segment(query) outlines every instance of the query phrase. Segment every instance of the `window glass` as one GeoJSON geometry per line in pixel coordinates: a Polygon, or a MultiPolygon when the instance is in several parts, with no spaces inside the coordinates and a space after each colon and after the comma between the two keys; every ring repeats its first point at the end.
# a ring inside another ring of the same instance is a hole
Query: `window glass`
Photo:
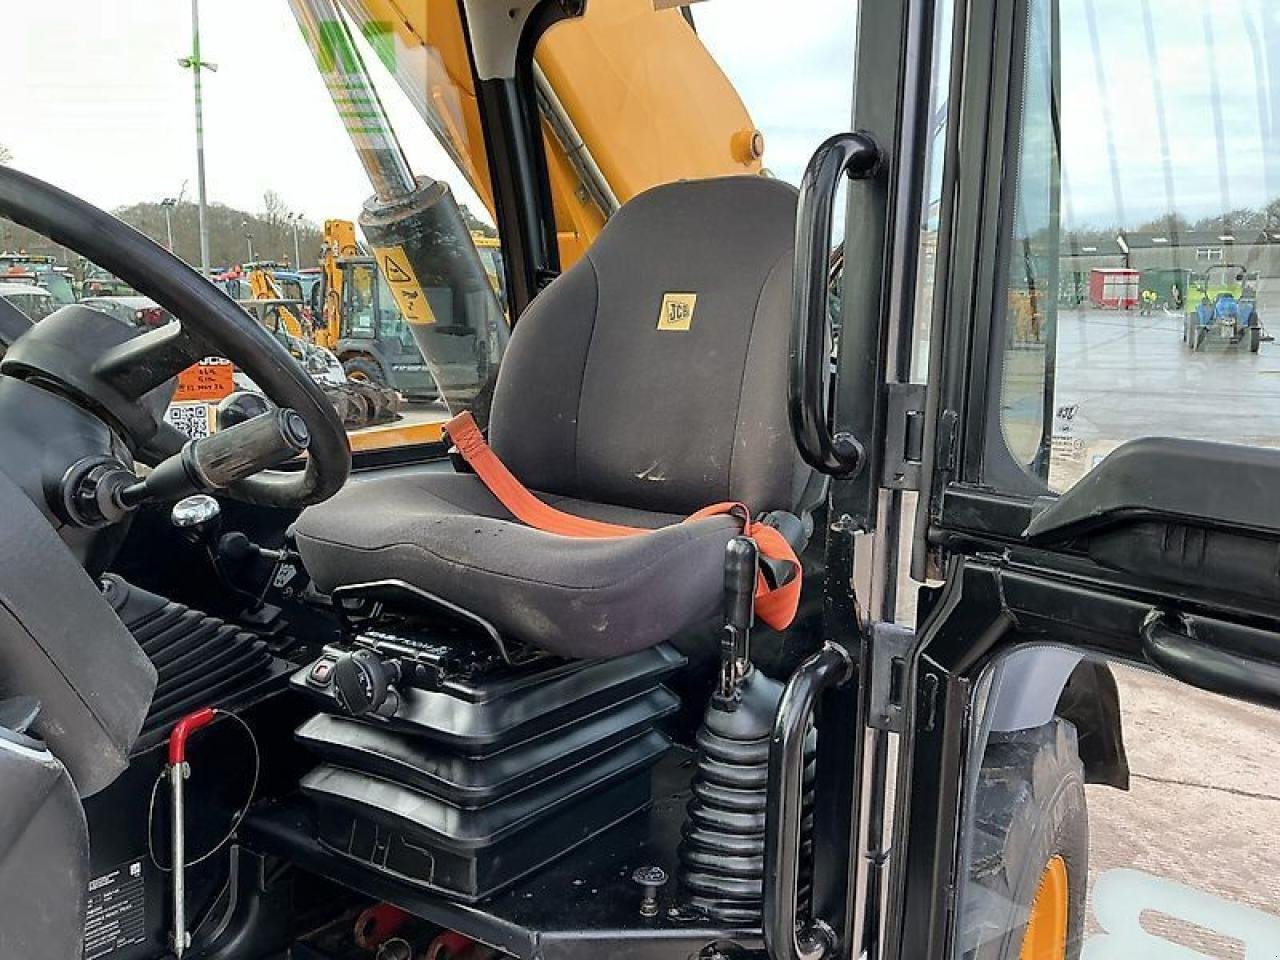
{"type": "Polygon", "coordinates": [[[1280,752],[1280,713],[1197,690],[1144,667],[1093,659],[1059,648],[1023,647],[997,662],[976,689],[973,714],[980,721],[964,792],[955,957],[1083,957],[1089,960],[1192,960],[1200,957],[1239,960],[1280,955],[1280,856],[1273,841],[1277,793],[1272,759],[1280,752]],[[1038,687],[1056,690],[1065,676],[1085,699],[1073,701],[1070,687],[1059,701],[1058,715],[1045,720],[1035,702],[1038,687]],[[1105,715],[1118,710],[1123,750],[1110,744],[1112,725],[1085,718],[1105,715]]]}
{"type": "MultiPolygon", "coordinates": [[[[368,115],[345,104],[340,112],[287,3],[265,5],[238,0],[200,6],[200,58],[217,68],[201,72],[206,202],[204,216],[211,279],[232,299],[261,306],[246,312],[269,327],[330,396],[351,430],[353,450],[436,441],[448,415],[413,335],[381,273],[385,268],[358,224],[364,202],[375,192],[347,128],[368,115]],[[264,94],[286,110],[267,110],[262,142],[245,140],[246,121],[264,94]],[[359,290],[342,295],[343,278],[354,269],[359,290]],[[373,402],[368,380],[389,394],[373,402]]],[[[0,134],[0,161],[48,181],[116,215],[198,269],[202,260],[192,72],[176,62],[192,53],[191,6],[128,1],[110,6],[86,0],[56,0],[42,5],[22,4],[22,13],[0,37],[0,77],[7,91],[0,134]]],[[[500,272],[501,240],[493,223],[489,170],[457,4],[341,3],[343,24],[321,24],[327,51],[347,65],[360,56],[414,174],[446,183],[461,206],[464,227],[477,237],[477,268],[493,279],[500,272]]],[[[153,302],[115,303],[138,296],[126,283],[37,233],[0,220],[0,275],[20,269],[23,283],[40,285],[60,306],[87,297],[108,298],[95,308],[113,321],[150,327],[162,313],[153,302]]],[[[194,370],[180,381],[172,421],[202,431],[215,424],[216,397],[186,389],[198,379],[194,370]]],[[[254,386],[238,370],[234,378],[203,376],[222,391],[254,386]]],[[[435,290],[422,293],[443,309],[435,290]]]]}
{"type": "MultiPolygon", "coordinates": [[[[786,9],[766,0],[714,0],[681,8],[656,9],[652,0],[619,0],[588,5],[585,17],[556,24],[543,37],[537,51],[537,64],[557,91],[563,113],[610,182],[615,199],[621,202],[656,184],[700,177],[765,173],[797,185],[813,150],[826,138],[850,127],[856,4],[827,0],[809,0],[786,9]]],[[[571,201],[557,202],[562,262],[576,259],[590,222],[571,201]]],[[[553,192],[560,176],[582,174],[553,136],[549,161],[553,192]]]]}
{"type": "Polygon", "coordinates": [[[1269,7],[1249,1],[1133,3],[1128,0],[1030,0],[1025,39],[1025,64],[1015,98],[1016,166],[1001,235],[1002,296],[998,299],[999,429],[1003,446],[1025,473],[1056,490],[1068,488],[1120,443],[1149,434],[1271,445],[1280,444],[1280,353],[1268,326],[1280,305],[1280,159],[1275,108],[1280,88],[1275,71],[1280,33],[1269,7]]]}
{"type": "Polygon", "coordinates": [[[370,264],[356,265],[348,277],[345,288],[346,300],[345,307],[349,329],[349,336],[371,338],[377,336],[377,318],[375,306],[375,298],[374,267],[370,264]]]}
{"type": "Polygon", "coordinates": [[[926,137],[926,168],[922,208],[919,214],[919,241],[915,301],[915,317],[911,366],[906,378],[917,383],[927,380],[936,275],[936,258],[942,194],[947,122],[950,105],[950,76],[949,61],[954,21],[954,4],[948,1],[937,5],[933,42],[929,119],[926,137]]]}

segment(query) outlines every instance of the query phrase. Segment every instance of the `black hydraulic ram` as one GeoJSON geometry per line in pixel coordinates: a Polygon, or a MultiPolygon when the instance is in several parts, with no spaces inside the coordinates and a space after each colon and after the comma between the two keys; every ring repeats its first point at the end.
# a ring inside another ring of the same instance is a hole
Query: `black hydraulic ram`
{"type": "Polygon", "coordinates": [[[828,640],[821,649],[805,661],[788,681],[777,710],[770,744],[764,863],[763,935],[770,960],[825,960],[835,954],[838,945],[835,930],[820,918],[800,916],[801,888],[800,881],[804,795],[805,740],[821,694],[848,681],[854,673],[854,660],[838,645],[828,640]]]}
{"type": "Polygon", "coordinates": [[[359,222],[373,250],[378,269],[399,308],[451,414],[469,408],[483,426],[493,381],[509,333],[506,318],[449,186],[428,177],[414,177],[347,26],[333,0],[290,0],[290,6],[376,194],[365,203],[359,222]]]}

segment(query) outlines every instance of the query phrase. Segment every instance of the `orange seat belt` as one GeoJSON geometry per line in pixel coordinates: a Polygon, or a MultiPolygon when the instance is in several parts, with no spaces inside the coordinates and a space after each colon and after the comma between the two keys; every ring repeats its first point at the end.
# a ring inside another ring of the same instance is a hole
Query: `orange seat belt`
{"type": "MultiPolygon", "coordinates": [[[[516,478],[491,449],[470,413],[464,411],[446,424],[443,428],[466,462],[498,501],[523,524],[540,531],[575,538],[611,538],[637,536],[653,533],[651,529],[632,527],[584,518],[559,510],[539,499],[516,478]]],[[[755,597],[755,614],[772,629],[781,630],[790,625],[796,615],[801,589],[801,566],[790,544],[776,528],[753,520],[745,505],[735,502],[723,502],[704,507],[682,521],[693,522],[715,516],[731,514],[742,518],[745,534],[754,540],[763,556],[793,564],[794,576],[780,587],[771,587],[763,575],[758,575],[755,597]]]]}

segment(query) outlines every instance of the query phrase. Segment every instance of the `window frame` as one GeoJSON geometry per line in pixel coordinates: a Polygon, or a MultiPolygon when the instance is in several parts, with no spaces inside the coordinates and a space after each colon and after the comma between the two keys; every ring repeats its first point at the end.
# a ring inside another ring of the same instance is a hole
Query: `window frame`
{"type": "MultiPolygon", "coordinates": [[[[957,3],[950,51],[951,93],[943,167],[927,383],[926,420],[920,495],[917,501],[912,549],[912,575],[918,580],[943,578],[948,548],[956,540],[973,533],[1016,542],[1038,498],[1055,495],[1046,483],[1019,465],[1005,443],[1000,423],[1009,268],[1021,117],[1021,84],[1026,54],[1026,21],[1031,0],[963,0],[957,3]]],[[[1052,438],[1052,376],[1046,382],[1045,427],[1052,438]]],[[[1056,48],[1053,57],[1055,104],[1060,90],[1060,56],[1056,48]]],[[[1054,136],[1061,137],[1055,108],[1054,136]]]]}

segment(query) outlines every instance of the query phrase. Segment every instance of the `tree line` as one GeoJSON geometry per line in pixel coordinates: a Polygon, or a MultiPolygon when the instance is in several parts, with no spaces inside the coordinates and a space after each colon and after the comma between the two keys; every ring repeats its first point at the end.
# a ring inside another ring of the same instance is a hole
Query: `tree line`
{"type": "MultiPolygon", "coordinates": [[[[293,233],[296,221],[300,266],[318,266],[322,242],[322,227],[308,220],[292,221],[291,214],[273,191],[267,191],[261,212],[254,213],[216,202],[207,205],[206,214],[208,229],[210,266],[228,268],[249,261],[251,244],[254,260],[272,260],[295,265],[293,233]]],[[[114,209],[112,214],[161,245],[168,247],[171,227],[173,253],[197,268],[200,263],[200,250],[198,206],[193,202],[184,200],[168,208],[157,202],[141,202],[114,209]]],[[[55,256],[62,263],[75,269],[81,265],[77,255],[36,232],[5,220],[0,220],[0,250],[55,256]]]]}
{"type": "MultiPolygon", "coordinates": [[[[265,191],[259,212],[248,212],[216,201],[206,206],[210,267],[227,269],[251,260],[285,262],[296,268],[318,266],[323,239],[322,226],[293,213],[274,190],[265,191]],[[294,230],[296,227],[298,259],[295,264],[294,230]]],[[[166,248],[172,235],[172,250],[178,257],[198,268],[200,261],[199,220],[197,204],[184,198],[168,208],[158,202],[140,202],[114,209],[111,213],[166,248]]],[[[21,251],[31,254],[52,255],[79,275],[85,265],[77,255],[36,232],[0,218],[0,251],[21,251]]],[[[462,204],[463,217],[470,229],[492,237],[497,233],[462,204]]],[[[12,152],[0,143],[0,164],[12,160],[12,152]]]]}
{"type": "Polygon", "coordinates": [[[1182,234],[1208,231],[1236,236],[1242,241],[1251,239],[1261,232],[1280,232],[1280,197],[1260,207],[1242,207],[1226,212],[1203,217],[1193,220],[1179,213],[1171,212],[1145,220],[1133,226],[1085,227],[1064,231],[1063,237],[1069,244],[1094,245],[1114,240],[1120,233],[1148,233],[1167,236],[1173,239],[1182,234]]]}

